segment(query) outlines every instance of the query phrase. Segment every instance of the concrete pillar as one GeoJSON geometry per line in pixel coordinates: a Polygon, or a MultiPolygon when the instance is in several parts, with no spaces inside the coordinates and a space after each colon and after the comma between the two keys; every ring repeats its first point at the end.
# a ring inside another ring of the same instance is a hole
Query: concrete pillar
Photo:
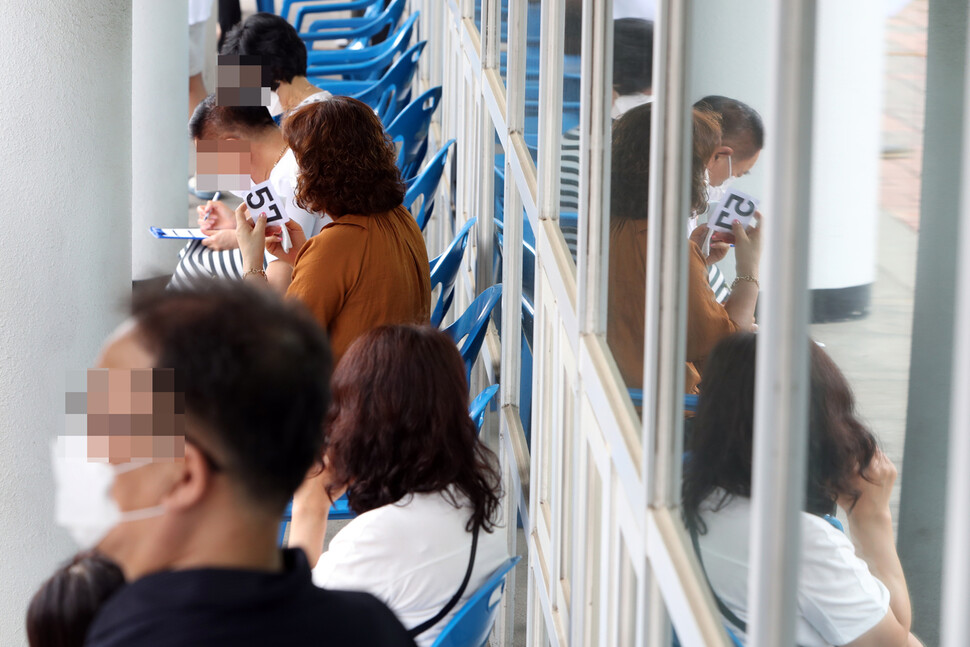
{"type": "Polygon", "coordinates": [[[907,417],[899,517],[898,549],[909,587],[913,610],[913,631],[928,645],[939,644],[941,580],[953,350],[955,285],[961,175],[961,145],[964,140],[963,116],[970,108],[962,90],[967,51],[968,6],[965,0],[933,0],[929,5],[926,99],[921,203],[907,417]]]}
{"type": "Polygon", "coordinates": [[[103,338],[120,320],[130,291],[131,5],[127,0],[51,0],[47,2],[5,3],[0,24],[0,109],[0,195],[4,196],[5,233],[0,242],[0,478],[0,645],[25,645],[25,608],[37,585],[74,550],[71,540],[53,524],[53,487],[48,454],[51,438],[63,430],[66,371],[90,366],[103,338]]]}
{"type": "Polygon", "coordinates": [[[189,154],[187,127],[188,80],[188,0],[133,0],[132,5],[132,82],[131,89],[132,191],[131,218],[132,278],[137,281],[171,274],[177,262],[177,255],[184,242],[156,240],[149,232],[149,226],[185,227],[188,201],[186,186],[187,174],[182,162],[189,154]]]}
{"type": "MultiPolygon", "coordinates": [[[[860,315],[868,309],[869,287],[875,278],[876,220],[878,206],[880,113],[882,86],[883,29],[885,12],[883,0],[860,0],[848,3],[837,0],[818,1],[814,119],[809,286],[813,293],[813,321],[840,319],[860,315]]],[[[712,93],[742,100],[767,117],[768,77],[767,61],[769,0],[696,0],[692,25],[691,64],[693,79],[690,97],[695,100],[712,93]]],[[[764,196],[763,179],[766,159],[762,157],[749,176],[739,179],[734,186],[755,196],[764,196]]],[[[719,265],[730,281],[734,274],[733,253],[719,265]]],[[[769,217],[786,217],[791,214],[765,214],[769,217]]]]}

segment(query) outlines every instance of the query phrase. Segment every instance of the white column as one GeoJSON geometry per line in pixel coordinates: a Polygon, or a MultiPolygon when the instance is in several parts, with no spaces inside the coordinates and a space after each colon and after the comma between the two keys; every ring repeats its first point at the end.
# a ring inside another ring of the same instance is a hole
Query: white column
{"type": "Polygon", "coordinates": [[[132,184],[131,217],[132,276],[135,281],[171,274],[177,262],[177,253],[183,244],[178,241],[159,241],[149,234],[149,226],[184,227],[187,223],[187,172],[183,161],[189,156],[187,131],[188,77],[188,0],[133,0],[131,9],[133,39],[131,57],[133,69],[131,91],[132,184]]]}
{"type": "MultiPolygon", "coordinates": [[[[853,304],[869,303],[865,293],[848,292],[833,295],[819,290],[863,289],[875,280],[885,8],[885,0],[819,0],[816,27],[815,87],[809,285],[817,300],[842,296],[848,301],[831,306],[845,316],[851,315],[853,304]]],[[[691,47],[693,80],[690,93],[692,101],[713,93],[741,100],[759,111],[767,122],[768,36],[769,0],[696,0],[691,47]]],[[[756,165],[749,176],[737,180],[736,187],[764,198],[764,161],[756,165]]],[[[731,278],[733,274],[733,255],[719,265],[731,278]]],[[[776,134],[766,132],[766,148],[776,134]]],[[[769,217],[786,217],[790,214],[765,214],[769,217]]]]}
{"type": "Polygon", "coordinates": [[[0,68],[0,142],[0,195],[4,195],[5,235],[0,240],[0,546],[0,644],[24,645],[25,608],[38,584],[73,551],[69,537],[53,525],[53,489],[49,463],[49,441],[63,429],[66,370],[89,367],[103,338],[120,321],[130,289],[130,152],[131,6],[127,0],[51,0],[47,2],[5,3],[0,24],[0,68]]]}

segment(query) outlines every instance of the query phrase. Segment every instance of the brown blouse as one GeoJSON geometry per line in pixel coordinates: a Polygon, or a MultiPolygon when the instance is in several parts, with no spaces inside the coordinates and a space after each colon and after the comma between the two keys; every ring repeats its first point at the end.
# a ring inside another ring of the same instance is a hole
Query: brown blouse
{"type": "MultiPolygon", "coordinates": [[[[607,340],[622,376],[629,388],[642,389],[644,342],[647,220],[616,219],[610,224],[607,340]]],[[[689,245],[685,393],[697,393],[704,360],[718,341],[738,330],[738,326],[731,320],[723,306],[718,304],[708,282],[708,270],[700,249],[694,242],[687,241],[689,245]]]]}
{"type": "Polygon", "coordinates": [[[385,213],[368,215],[347,215],[337,218],[307,242],[297,257],[287,294],[303,302],[327,331],[336,364],[357,336],[382,325],[429,322],[430,292],[429,260],[423,237],[414,219],[404,206],[385,213]]]}

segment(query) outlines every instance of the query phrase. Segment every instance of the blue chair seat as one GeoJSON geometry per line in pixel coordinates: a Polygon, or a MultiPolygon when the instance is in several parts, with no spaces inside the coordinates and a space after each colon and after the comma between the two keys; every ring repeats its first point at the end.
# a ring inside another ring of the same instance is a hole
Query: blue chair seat
{"type": "Polygon", "coordinates": [[[507,559],[454,615],[433,643],[431,647],[485,647],[496,618],[499,604],[505,589],[506,577],[520,560],[519,555],[507,559]],[[498,595],[493,594],[498,591],[498,595]]]}
{"type": "Polygon", "coordinates": [[[453,339],[458,346],[466,367],[466,378],[470,378],[471,370],[477,358],[485,337],[488,322],[492,311],[501,298],[502,286],[497,284],[483,290],[462,315],[452,324],[443,330],[453,339]]]}
{"type": "Polygon", "coordinates": [[[308,52],[308,63],[307,76],[341,76],[348,80],[367,80],[376,81],[382,76],[398,56],[409,47],[413,32],[413,28],[419,16],[419,12],[414,12],[391,38],[376,45],[354,50],[325,50],[308,52]]]}

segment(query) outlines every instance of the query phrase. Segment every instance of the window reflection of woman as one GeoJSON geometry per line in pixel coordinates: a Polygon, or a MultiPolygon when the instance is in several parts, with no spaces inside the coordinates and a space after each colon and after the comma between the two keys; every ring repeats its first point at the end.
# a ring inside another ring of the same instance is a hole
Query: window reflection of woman
{"type": "MultiPolygon", "coordinates": [[[[651,105],[644,104],[630,110],[614,124],[612,142],[611,208],[607,339],[623,379],[629,388],[641,388],[643,375],[648,193],[651,105]]],[[[737,279],[730,299],[723,305],[717,303],[707,279],[707,261],[696,243],[689,241],[686,359],[685,389],[688,394],[697,392],[704,360],[716,343],[735,331],[751,329],[758,295],[758,266],[760,254],[760,233],[758,229],[744,229],[736,222],[734,228],[737,279]]],[[[693,110],[693,153],[691,177],[691,210],[699,213],[706,208],[705,170],[720,142],[720,130],[716,117],[712,113],[693,110]]]]}

